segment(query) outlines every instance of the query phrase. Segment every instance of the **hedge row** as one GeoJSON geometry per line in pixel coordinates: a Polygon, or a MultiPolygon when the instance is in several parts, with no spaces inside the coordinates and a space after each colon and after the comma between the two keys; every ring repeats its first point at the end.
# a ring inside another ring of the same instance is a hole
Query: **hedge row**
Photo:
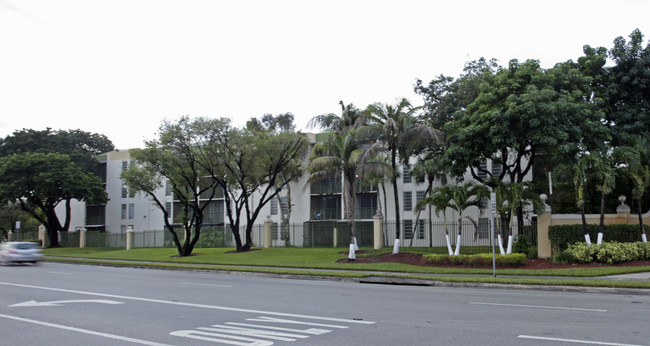
{"type": "MultiPolygon", "coordinates": [[[[492,254],[482,253],[483,254],[469,255],[463,255],[453,256],[437,254],[427,254],[423,255],[423,259],[427,262],[434,265],[461,265],[471,267],[475,267],[492,266],[493,260],[492,254]]],[[[497,254],[495,260],[497,266],[502,267],[514,267],[526,264],[526,254],[514,253],[513,254],[503,255],[497,254]]]]}
{"type": "MultiPolygon", "coordinates": [[[[567,249],[569,245],[585,241],[582,223],[576,225],[557,225],[549,227],[549,237],[552,247],[557,250],[562,251],[567,249]]],[[[631,242],[636,242],[641,240],[641,234],[639,224],[635,225],[605,225],[603,232],[603,241],[612,242],[612,241],[624,243],[631,242]]],[[[587,227],[591,239],[594,243],[597,238],[599,225],[588,224],[587,227]]],[[[645,230],[650,230],[649,226],[645,225],[645,230]]]]}
{"type": "Polygon", "coordinates": [[[590,247],[585,243],[578,243],[570,245],[562,254],[563,259],[571,263],[591,263],[593,262],[611,264],[615,264],[639,260],[650,260],[650,243],[639,242],[629,243],[605,242],[599,245],[592,244],[590,247]]]}

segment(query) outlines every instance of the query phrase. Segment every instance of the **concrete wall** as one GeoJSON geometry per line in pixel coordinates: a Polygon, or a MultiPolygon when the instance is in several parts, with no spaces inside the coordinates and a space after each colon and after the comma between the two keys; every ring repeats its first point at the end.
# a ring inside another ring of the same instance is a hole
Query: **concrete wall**
{"type": "MultiPolygon", "coordinates": [[[[550,206],[546,205],[545,213],[538,216],[537,222],[538,236],[538,257],[543,258],[548,258],[552,256],[552,251],[548,231],[549,227],[555,225],[569,225],[582,224],[582,219],[580,214],[552,214],[550,206]]],[[[622,203],[617,208],[617,214],[604,214],[604,225],[622,224],[635,225],[639,223],[638,214],[631,214],[629,206],[625,205],[625,197],[621,196],[618,200],[622,203]]],[[[585,214],[587,224],[600,224],[600,214],[585,214]]],[[[647,224],[650,223],[650,210],[642,215],[643,222],[647,224]]],[[[546,196],[542,195],[542,199],[546,201],[546,196]]]]}

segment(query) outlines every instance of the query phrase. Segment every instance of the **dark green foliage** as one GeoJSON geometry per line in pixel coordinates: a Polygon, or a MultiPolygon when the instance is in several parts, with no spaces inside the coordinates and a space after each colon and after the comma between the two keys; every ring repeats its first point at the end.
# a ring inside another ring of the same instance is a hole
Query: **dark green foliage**
{"type": "MultiPolygon", "coordinates": [[[[469,267],[481,267],[492,266],[493,262],[492,254],[462,255],[453,256],[437,254],[423,254],[423,259],[427,262],[434,265],[463,265],[469,267]]],[[[496,266],[501,267],[514,267],[521,266],[526,264],[526,255],[521,253],[511,253],[513,254],[503,255],[497,254],[495,258],[496,266]]]]}
{"type": "MultiPolygon", "coordinates": [[[[557,225],[549,227],[549,238],[553,249],[558,252],[567,249],[568,245],[585,241],[583,230],[581,223],[576,225],[557,225]]],[[[603,239],[608,242],[614,241],[619,242],[635,242],[641,239],[638,225],[604,225],[603,239]]],[[[591,224],[586,226],[591,239],[597,239],[598,229],[598,224],[591,224]]]]}

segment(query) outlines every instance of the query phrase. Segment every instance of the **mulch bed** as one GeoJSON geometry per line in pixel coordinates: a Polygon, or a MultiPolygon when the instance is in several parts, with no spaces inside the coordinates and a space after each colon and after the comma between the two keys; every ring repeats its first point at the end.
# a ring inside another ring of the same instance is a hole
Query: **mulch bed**
{"type": "MultiPolygon", "coordinates": [[[[399,263],[419,266],[432,267],[441,267],[441,265],[433,265],[425,262],[421,254],[417,254],[404,252],[397,254],[387,253],[371,257],[363,257],[357,256],[356,260],[348,263],[399,263]]],[[[555,264],[549,259],[528,259],[526,265],[514,267],[518,269],[546,269],[569,268],[583,268],[609,266],[650,266],[650,260],[628,262],[617,265],[610,265],[594,263],[584,264],[555,264]]],[[[443,267],[453,267],[466,268],[466,266],[451,265],[443,267]]],[[[347,259],[343,259],[338,262],[348,262],[347,259]]],[[[355,254],[363,254],[365,251],[360,251],[355,254]]],[[[490,267],[473,267],[476,268],[492,268],[490,267]]]]}

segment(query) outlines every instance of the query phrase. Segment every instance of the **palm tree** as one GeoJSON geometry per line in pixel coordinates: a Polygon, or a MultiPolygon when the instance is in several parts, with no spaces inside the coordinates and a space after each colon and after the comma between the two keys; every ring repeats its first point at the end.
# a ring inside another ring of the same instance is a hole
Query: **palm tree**
{"type": "Polygon", "coordinates": [[[643,221],[642,212],[642,197],[650,185],[650,167],[648,164],[648,156],[650,153],[648,149],[650,145],[647,140],[641,140],[639,143],[635,143],[633,147],[629,148],[629,154],[625,156],[626,160],[625,169],[624,171],[632,182],[632,186],[631,195],[633,200],[636,200],[637,204],[637,210],[639,221],[641,236],[643,242],[647,242],[647,238],[643,221]]]}
{"type": "MultiPolygon", "coordinates": [[[[513,225],[515,217],[515,213],[519,210],[523,210],[530,203],[532,203],[534,210],[543,210],[543,203],[538,194],[529,189],[527,183],[510,182],[512,183],[498,182],[495,191],[497,198],[497,209],[500,215],[505,216],[502,218],[508,222],[508,233],[507,250],[503,251],[503,245],[501,235],[501,230],[499,227],[498,240],[501,254],[508,254],[512,253],[513,235],[513,225]]],[[[523,225],[518,225],[520,232],[518,232],[521,236],[521,230],[523,225]]]]}
{"type": "Polygon", "coordinates": [[[435,210],[436,216],[439,217],[441,211],[443,214],[443,218],[445,230],[445,238],[449,256],[455,254],[452,248],[449,234],[447,221],[446,214],[446,209],[451,207],[451,198],[448,194],[447,190],[442,191],[439,189],[433,192],[420,201],[421,205],[427,204],[433,206],[435,210]]]}
{"type": "Polygon", "coordinates": [[[577,158],[577,162],[562,165],[557,167],[558,173],[572,175],[573,183],[577,197],[577,205],[580,210],[585,241],[589,247],[591,244],[591,240],[588,231],[585,213],[585,199],[584,194],[588,179],[592,178],[594,171],[598,171],[598,166],[602,164],[597,155],[586,152],[577,158]]]}
{"type": "Polygon", "coordinates": [[[367,142],[366,132],[363,128],[364,120],[363,114],[356,109],[352,104],[346,105],[340,101],[342,112],[341,117],[331,114],[319,115],[310,120],[309,124],[311,127],[320,126],[327,128],[329,135],[326,141],[315,144],[312,149],[311,160],[309,167],[310,175],[307,184],[314,183],[332,176],[343,176],[343,189],[344,218],[348,220],[350,244],[349,260],[355,260],[356,239],[354,219],[357,199],[355,182],[360,165],[362,156],[367,142]]]}
{"type": "MultiPolygon", "coordinates": [[[[414,165],[411,174],[417,183],[427,182],[427,187],[424,194],[424,197],[430,196],[433,190],[433,185],[436,179],[440,181],[442,186],[447,184],[447,176],[441,160],[441,156],[435,156],[426,156],[419,159],[414,165]]],[[[414,227],[414,231],[418,224],[421,212],[424,206],[424,205],[421,201],[416,205],[417,211],[414,227]]],[[[431,214],[431,204],[429,207],[429,224],[432,219],[431,214]]],[[[429,244],[431,248],[433,246],[432,241],[432,233],[429,239],[429,244]]],[[[410,246],[412,246],[414,237],[412,237],[410,246]]],[[[432,230],[431,223],[428,228],[432,230]]]]}
{"type": "MultiPolygon", "coordinates": [[[[459,255],[461,246],[462,236],[462,222],[463,218],[467,219],[472,222],[476,230],[478,230],[478,222],[469,216],[463,216],[463,212],[470,207],[475,206],[482,210],[485,206],[485,200],[489,195],[489,191],[486,186],[472,182],[468,182],[462,185],[446,185],[434,189],[434,195],[426,198],[424,203],[429,203],[435,205],[437,210],[448,207],[456,211],[458,215],[457,224],[458,230],[456,248],[452,255],[459,255]],[[448,201],[445,207],[444,200],[448,201]]],[[[448,246],[450,250],[449,239],[447,236],[448,246]]]]}
{"type": "Polygon", "coordinates": [[[414,115],[418,108],[413,107],[407,99],[402,98],[394,105],[375,103],[366,107],[366,114],[368,115],[369,121],[379,132],[378,140],[369,147],[368,154],[373,155],[378,152],[384,151],[389,155],[391,168],[392,172],[391,177],[393,187],[395,215],[395,226],[396,232],[393,253],[399,253],[400,239],[400,207],[397,182],[398,172],[398,163],[408,164],[409,156],[407,152],[410,144],[416,143],[420,141],[434,140],[440,138],[437,132],[427,125],[423,123],[416,122],[414,115]]]}

